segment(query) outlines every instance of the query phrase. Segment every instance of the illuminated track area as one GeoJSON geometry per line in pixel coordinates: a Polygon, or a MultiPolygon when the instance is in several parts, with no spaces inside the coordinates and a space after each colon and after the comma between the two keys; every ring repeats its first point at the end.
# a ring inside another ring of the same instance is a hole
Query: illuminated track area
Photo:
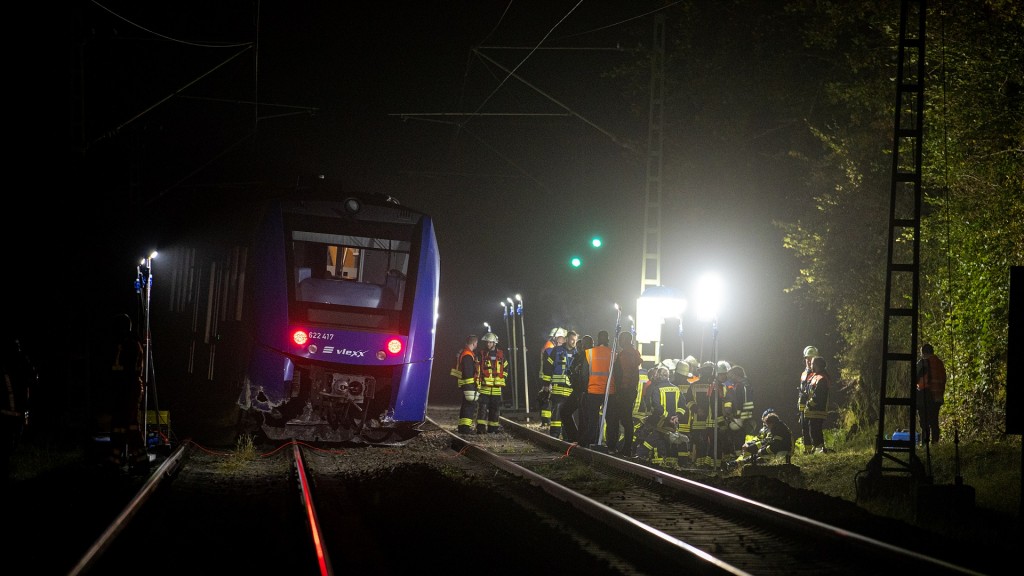
{"type": "MultiPolygon", "coordinates": [[[[492,435],[467,437],[462,450],[521,477],[643,547],[662,551],[697,572],[768,574],[865,574],[881,570],[908,569],[939,573],[967,574],[979,573],[957,565],[753,501],[704,484],[557,440],[538,430],[505,418],[502,425],[516,439],[495,441],[492,435]],[[544,448],[548,455],[522,446],[521,442],[544,448]]],[[[454,429],[452,422],[437,423],[448,430],[454,429]]]]}

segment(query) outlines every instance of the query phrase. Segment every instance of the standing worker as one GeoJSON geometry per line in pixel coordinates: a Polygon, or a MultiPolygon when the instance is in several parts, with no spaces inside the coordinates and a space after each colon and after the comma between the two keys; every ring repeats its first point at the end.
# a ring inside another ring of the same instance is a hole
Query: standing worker
{"type": "Polygon", "coordinates": [[[118,314],[113,317],[113,340],[110,355],[110,381],[112,397],[111,428],[111,449],[107,463],[114,471],[120,471],[126,462],[131,473],[136,474],[148,472],[149,461],[140,416],[144,391],[144,351],[141,341],[132,328],[131,318],[126,314],[118,314]]]}
{"type": "Polygon", "coordinates": [[[474,420],[477,416],[479,393],[478,387],[479,367],[475,353],[478,345],[478,338],[474,335],[468,335],[465,340],[464,345],[457,358],[455,367],[451,371],[451,375],[455,377],[459,388],[463,396],[460,407],[458,433],[468,434],[474,432],[474,420]]]}
{"type": "Polygon", "coordinates": [[[616,393],[610,398],[606,426],[606,445],[610,453],[617,452],[620,456],[628,458],[633,454],[634,434],[633,412],[638,402],[642,358],[639,352],[633,345],[633,334],[625,330],[618,335],[618,349],[613,367],[613,387],[616,393]]]}
{"type": "Polygon", "coordinates": [[[563,343],[552,348],[545,365],[545,374],[549,377],[551,386],[551,420],[549,435],[556,438],[562,438],[563,414],[563,408],[572,391],[570,376],[574,359],[576,352],[577,332],[570,330],[567,334],[563,343]]]}
{"type": "MultiPolygon", "coordinates": [[[[806,409],[804,413],[804,418],[808,423],[808,429],[812,448],[811,453],[822,453],[827,451],[825,445],[823,431],[824,421],[827,415],[829,397],[831,386],[831,377],[827,370],[827,363],[824,357],[817,356],[812,359],[811,365],[812,373],[809,379],[806,409]]],[[[807,446],[805,441],[805,453],[807,453],[807,446]]]]}
{"type": "Polygon", "coordinates": [[[488,332],[481,339],[485,344],[485,348],[476,351],[477,361],[479,365],[479,373],[478,384],[480,397],[476,430],[477,434],[501,432],[500,419],[500,412],[502,396],[502,390],[506,384],[505,379],[508,367],[508,363],[502,350],[497,348],[498,338],[496,334],[488,332]]]}
{"type": "Polygon", "coordinates": [[[564,401],[561,407],[562,438],[569,442],[582,442],[581,437],[584,425],[583,416],[583,405],[589,379],[589,366],[585,360],[585,352],[594,346],[593,336],[585,335],[578,339],[569,378],[572,391],[568,399],[564,401]]]}
{"type": "Polygon", "coordinates": [[[545,427],[550,426],[551,420],[551,389],[550,374],[545,371],[548,358],[552,349],[556,346],[564,343],[565,331],[557,327],[552,329],[540,353],[539,371],[538,394],[540,417],[540,427],[545,427]]]}
{"type": "Polygon", "coordinates": [[[598,334],[596,345],[585,352],[585,359],[589,369],[589,378],[585,384],[586,392],[583,402],[583,423],[580,443],[585,446],[596,444],[601,444],[601,415],[606,395],[606,389],[609,395],[614,394],[614,386],[609,390],[612,351],[609,345],[609,333],[602,329],[598,334]]]}
{"type": "Polygon", "coordinates": [[[804,447],[804,453],[812,453],[814,445],[812,441],[809,427],[810,423],[805,414],[807,406],[808,396],[809,381],[812,374],[812,364],[813,358],[818,356],[818,349],[814,346],[808,346],[803,349],[804,364],[804,368],[800,376],[798,387],[798,419],[801,429],[801,435],[804,447]]]}
{"type": "Polygon", "coordinates": [[[938,443],[940,435],[939,418],[939,413],[944,401],[944,395],[946,383],[946,373],[944,363],[939,357],[935,355],[933,346],[929,343],[924,343],[920,349],[920,359],[917,365],[917,378],[916,387],[918,392],[916,400],[923,444],[938,443]]]}

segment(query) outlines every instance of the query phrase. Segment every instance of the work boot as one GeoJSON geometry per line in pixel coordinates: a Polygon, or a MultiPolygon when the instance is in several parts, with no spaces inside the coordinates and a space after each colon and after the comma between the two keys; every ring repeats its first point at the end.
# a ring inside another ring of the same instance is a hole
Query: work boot
{"type": "Polygon", "coordinates": [[[465,425],[459,425],[458,428],[458,433],[463,434],[472,434],[473,430],[471,426],[465,425]]]}

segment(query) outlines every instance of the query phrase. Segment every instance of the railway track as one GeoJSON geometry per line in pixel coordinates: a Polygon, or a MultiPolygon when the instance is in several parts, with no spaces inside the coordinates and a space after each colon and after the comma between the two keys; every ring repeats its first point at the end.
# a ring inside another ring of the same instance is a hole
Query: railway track
{"type": "Polygon", "coordinates": [[[459,437],[445,412],[433,412],[415,446],[361,447],[326,450],[287,444],[261,457],[257,467],[226,470],[223,454],[216,457],[186,443],[168,458],[83,557],[70,574],[125,574],[139,570],[162,573],[200,572],[319,574],[348,573],[401,574],[429,567],[478,566],[497,559],[517,561],[509,570],[582,571],[591,574],[653,574],[676,570],[700,574],[862,574],[911,569],[934,574],[977,574],[971,570],[777,509],[662,471],[556,440],[528,426],[504,419],[505,434],[459,437]]]}
{"type": "MultiPolygon", "coordinates": [[[[687,569],[701,573],[810,575],[821,574],[861,574],[905,570],[950,574],[978,574],[969,569],[756,502],[680,476],[554,439],[545,433],[503,417],[502,425],[518,442],[494,441],[488,436],[463,438],[463,451],[521,477],[588,516],[644,546],[683,563],[687,569]],[[543,453],[524,447],[523,443],[543,448],[543,453]]],[[[435,425],[451,431],[453,424],[434,421],[435,425]]]]}

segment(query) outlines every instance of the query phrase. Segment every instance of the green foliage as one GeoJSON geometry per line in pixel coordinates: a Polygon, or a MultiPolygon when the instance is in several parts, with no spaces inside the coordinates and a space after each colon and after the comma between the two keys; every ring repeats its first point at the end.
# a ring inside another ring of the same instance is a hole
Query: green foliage
{"type": "MultiPolygon", "coordinates": [[[[1024,265],[1024,41],[1024,12],[1015,4],[999,1],[972,0],[930,9],[928,16],[925,111],[920,252],[919,340],[933,342],[949,373],[946,402],[940,421],[946,435],[956,430],[966,438],[996,438],[1002,434],[1005,405],[1009,267],[1024,265]]],[[[879,394],[889,205],[893,119],[898,3],[859,2],[839,4],[807,1],[788,1],[787,9],[803,17],[807,51],[829,56],[834,65],[821,81],[823,100],[807,124],[822,146],[816,155],[810,148],[798,154],[808,162],[807,195],[817,209],[777,223],[784,233],[784,244],[802,263],[789,293],[808,303],[826,307],[833,315],[844,345],[840,357],[846,402],[838,411],[845,430],[870,430],[879,394]]],[[[909,300],[911,286],[894,286],[894,297],[909,300]]],[[[910,341],[909,329],[900,326],[893,341],[910,341]]],[[[914,240],[908,237],[898,243],[909,248],[914,240]]]]}

